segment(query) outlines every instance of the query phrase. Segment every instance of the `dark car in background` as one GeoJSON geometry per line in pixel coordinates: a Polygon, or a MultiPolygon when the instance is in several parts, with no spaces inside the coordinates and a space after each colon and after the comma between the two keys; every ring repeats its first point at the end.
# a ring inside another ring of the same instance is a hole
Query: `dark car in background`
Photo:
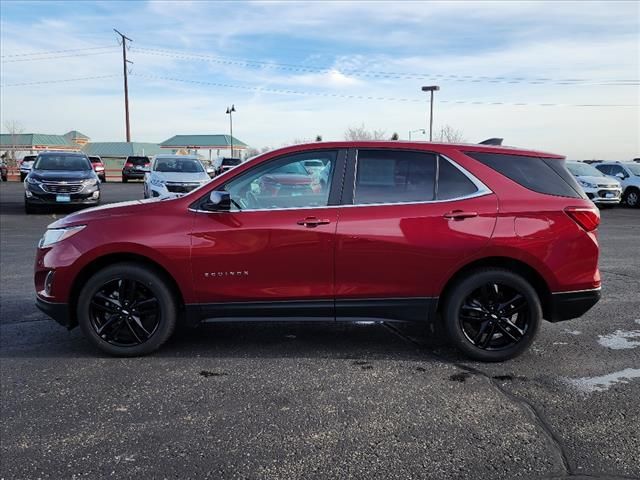
{"type": "Polygon", "coordinates": [[[71,205],[78,206],[97,206],[100,201],[100,182],[87,156],[82,153],[60,152],[39,154],[24,182],[25,190],[25,210],[27,214],[33,213],[38,209],[44,207],[71,205]]]}
{"type": "Polygon", "coordinates": [[[125,162],[122,172],[122,181],[125,183],[132,179],[138,179],[142,180],[145,178],[145,174],[150,170],[150,159],[146,156],[128,156],[125,162]]]}
{"type": "Polygon", "coordinates": [[[105,166],[100,156],[88,156],[89,160],[91,163],[94,170],[102,182],[106,182],[106,173],[105,166]]]}
{"type": "Polygon", "coordinates": [[[218,159],[214,162],[214,166],[215,174],[219,175],[241,164],[241,160],[237,158],[223,157],[218,159]]]}
{"type": "Polygon", "coordinates": [[[24,181],[26,177],[30,172],[32,168],[33,164],[37,157],[37,155],[27,155],[23,157],[20,163],[19,170],[20,168],[20,181],[24,181]]]}

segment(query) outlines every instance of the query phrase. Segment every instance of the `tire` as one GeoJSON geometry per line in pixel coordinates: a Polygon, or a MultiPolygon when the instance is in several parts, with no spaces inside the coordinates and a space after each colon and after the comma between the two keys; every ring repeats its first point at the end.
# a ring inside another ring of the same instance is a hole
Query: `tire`
{"type": "Polygon", "coordinates": [[[24,182],[25,178],[26,178],[26,174],[25,174],[21,172],[20,175],[20,181],[23,182],[24,182]]]}
{"type": "Polygon", "coordinates": [[[122,178],[122,183],[126,183],[128,182],[128,178],[127,177],[123,175],[122,178]]]}
{"type": "Polygon", "coordinates": [[[101,176],[103,177],[100,177],[101,182],[103,183],[107,183],[107,179],[106,176],[101,176]]]}
{"type": "Polygon", "coordinates": [[[636,208],[640,207],[640,192],[637,188],[631,187],[626,189],[623,198],[624,203],[629,207],[636,208]]]}
{"type": "Polygon", "coordinates": [[[26,214],[28,215],[36,213],[36,211],[35,207],[29,204],[25,199],[24,205],[25,211],[26,214]]]}
{"type": "Polygon", "coordinates": [[[98,348],[111,355],[125,357],[142,356],[157,350],[169,339],[175,330],[177,315],[177,307],[175,298],[171,289],[163,277],[153,269],[139,264],[127,262],[114,264],[104,268],[93,275],[81,290],[76,307],[78,322],[85,337],[98,348]],[[145,312],[153,305],[153,314],[143,313],[135,308],[142,308],[142,302],[146,303],[145,312]],[[98,332],[100,328],[107,329],[103,332],[98,332]],[[151,296],[155,300],[149,304],[151,296]]]}
{"type": "Polygon", "coordinates": [[[537,293],[530,283],[519,275],[509,270],[497,268],[490,268],[473,271],[455,283],[444,301],[442,314],[448,336],[452,344],[471,359],[487,362],[500,362],[516,357],[529,348],[537,333],[542,317],[542,308],[537,293]],[[510,317],[507,312],[500,316],[501,307],[504,312],[513,311],[510,317]],[[462,317],[462,311],[467,313],[462,317]]]}
{"type": "Polygon", "coordinates": [[[0,178],[3,180],[1,181],[7,182],[8,180],[8,176],[6,175],[2,175],[0,178]]]}

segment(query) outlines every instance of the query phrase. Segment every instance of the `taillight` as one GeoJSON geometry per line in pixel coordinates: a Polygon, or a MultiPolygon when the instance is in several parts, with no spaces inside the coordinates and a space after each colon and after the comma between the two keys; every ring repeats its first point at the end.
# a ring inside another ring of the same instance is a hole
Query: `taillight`
{"type": "Polygon", "coordinates": [[[564,210],[570,218],[571,218],[581,227],[588,232],[594,231],[599,226],[600,218],[599,210],[595,207],[566,207],[564,210]]]}

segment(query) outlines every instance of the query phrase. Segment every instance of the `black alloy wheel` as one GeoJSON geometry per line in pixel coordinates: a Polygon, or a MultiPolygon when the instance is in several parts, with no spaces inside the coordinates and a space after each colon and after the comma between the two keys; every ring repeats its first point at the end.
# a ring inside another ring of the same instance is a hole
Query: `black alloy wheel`
{"type": "Polygon", "coordinates": [[[474,346],[486,350],[502,350],[510,348],[523,339],[529,327],[528,316],[528,306],[526,298],[517,290],[511,286],[491,282],[483,285],[466,297],[460,309],[459,318],[460,326],[465,336],[474,346]]]}
{"type": "Polygon", "coordinates": [[[542,318],[542,309],[537,292],[527,280],[514,272],[499,268],[490,268],[470,272],[453,285],[446,297],[441,311],[449,338],[454,345],[469,357],[482,361],[503,361],[518,356],[528,348],[535,337],[542,318]]]}
{"type": "Polygon", "coordinates": [[[91,301],[89,313],[92,326],[97,334],[105,341],[112,345],[123,347],[128,347],[140,345],[149,340],[158,329],[160,318],[159,303],[153,292],[142,283],[132,279],[122,278],[107,282],[95,293],[91,301]]]}
{"type": "Polygon", "coordinates": [[[177,311],[176,292],[172,291],[169,283],[161,272],[152,267],[140,264],[127,262],[110,265],[95,273],[86,283],[79,295],[77,305],[77,314],[78,322],[85,336],[98,347],[109,354],[120,356],[136,356],[151,353],[164,344],[173,333],[176,325],[177,311]]]}

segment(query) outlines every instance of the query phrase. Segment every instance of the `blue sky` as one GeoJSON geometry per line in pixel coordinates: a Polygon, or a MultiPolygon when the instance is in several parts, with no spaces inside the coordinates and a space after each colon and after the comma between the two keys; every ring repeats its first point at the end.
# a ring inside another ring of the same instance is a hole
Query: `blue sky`
{"type": "Polygon", "coordinates": [[[130,93],[133,140],[158,142],[180,133],[227,133],[226,105],[235,103],[234,135],[255,147],[275,146],[321,134],[326,139],[342,139],[345,128],[361,124],[406,138],[408,131],[426,127],[426,103],[420,85],[440,84],[435,111],[435,128],[451,124],[471,143],[493,136],[505,136],[505,143],[554,151],[575,158],[628,158],[640,155],[640,19],[639,2],[239,2],[171,1],[85,2],[17,2],[1,1],[1,118],[20,122],[27,132],[60,133],[77,128],[97,142],[124,139],[121,55],[112,28],[116,27],[134,40],[128,53],[131,60],[130,93]],[[620,105],[616,107],[576,107],[583,104],[620,105]],[[64,82],[60,81],[88,77],[100,78],[64,82]],[[38,53],[91,48],[72,52],[38,53]],[[33,82],[53,82],[36,85],[19,85],[33,82]]]}

